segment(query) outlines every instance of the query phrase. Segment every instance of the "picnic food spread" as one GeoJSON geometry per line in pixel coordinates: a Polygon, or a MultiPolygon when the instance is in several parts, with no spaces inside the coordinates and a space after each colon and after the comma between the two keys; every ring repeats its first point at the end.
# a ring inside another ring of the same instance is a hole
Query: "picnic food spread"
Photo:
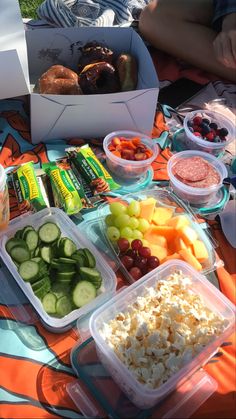
{"type": "Polygon", "coordinates": [[[39,93],[44,94],[78,95],[85,94],[100,94],[113,93],[121,91],[128,91],[136,89],[138,78],[138,68],[136,59],[133,55],[126,53],[120,54],[114,61],[114,52],[105,46],[94,41],[86,44],[80,48],[81,55],[78,62],[78,73],[62,65],[57,64],[50,67],[46,72],[42,74],[37,83],[34,90],[39,93]]]}
{"type": "MultiPolygon", "coordinates": [[[[225,342],[230,346],[234,320],[233,311],[229,301],[209,283],[215,276],[205,277],[219,266],[218,257],[206,230],[210,225],[197,218],[199,204],[206,207],[225,188],[223,184],[227,171],[220,159],[212,159],[197,152],[184,157],[174,151],[164,118],[153,123],[160,83],[146,47],[131,28],[114,30],[114,39],[105,36],[111,30],[56,28],[47,30],[48,43],[44,41],[45,32],[38,38],[37,30],[26,33],[29,67],[28,81],[27,58],[13,50],[6,53],[6,62],[15,57],[12,89],[3,88],[0,117],[0,161],[6,171],[2,188],[0,167],[0,233],[1,331],[1,416],[6,417],[41,417],[53,415],[71,417],[80,413],[93,418],[92,403],[87,402],[88,389],[92,390],[94,399],[106,412],[98,416],[121,417],[144,417],[148,412],[139,411],[155,405],[158,399],[150,400],[150,394],[161,389],[165,398],[171,390],[184,403],[188,392],[182,390],[182,381],[192,384],[199,376],[195,374],[204,364],[218,349],[231,355],[225,342]],[[70,356],[74,345],[87,353],[85,366],[93,375],[92,386],[82,373],[78,375],[84,391],[80,391],[70,356]],[[103,397],[105,391],[114,408],[112,413],[103,397]],[[28,127],[28,98],[30,103],[31,136],[28,127]],[[95,332],[103,337],[102,346],[97,345],[95,332]],[[117,413],[117,404],[125,407],[125,415],[117,413]],[[91,39],[109,39],[109,46],[91,39]],[[89,342],[97,349],[96,357],[91,353],[89,342]],[[120,128],[129,128],[138,132],[119,132],[120,128]],[[110,314],[99,315],[110,305],[110,314]],[[136,399],[131,396],[141,387],[141,391],[136,399]],[[80,397],[86,401],[82,406],[76,403],[80,397]],[[124,377],[116,378],[123,367],[124,377]],[[168,159],[173,171],[166,170],[168,159]],[[70,97],[50,97],[46,95],[64,95],[70,97]],[[96,392],[100,383],[104,392],[96,392]],[[18,97],[10,99],[9,91],[18,97]],[[10,224],[9,217],[8,195],[10,199],[10,224]],[[99,94],[96,98],[82,96],[99,94]]],[[[190,117],[186,131],[192,135],[194,144],[188,143],[190,150],[195,149],[198,141],[204,144],[209,155],[213,146],[222,152],[233,137],[231,126],[222,119],[198,112],[190,117]]],[[[198,382],[195,390],[190,395],[189,405],[196,410],[200,403],[198,382]]],[[[226,381],[215,374],[222,391],[226,381]]],[[[205,371],[214,372],[214,365],[209,363],[205,371]]],[[[225,358],[217,356],[216,360],[224,366],[225,358]]],[[[203,389],[204,401],[210,393],[203,389]]],[[[174,402],[171,409],[179,404],[174,402]]]]}

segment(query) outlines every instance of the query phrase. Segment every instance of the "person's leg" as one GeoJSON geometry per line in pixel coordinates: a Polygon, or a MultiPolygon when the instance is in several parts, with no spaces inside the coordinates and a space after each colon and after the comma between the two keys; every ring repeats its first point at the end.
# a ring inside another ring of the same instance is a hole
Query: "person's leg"
{"type": "Polygon", "coordinates": [[[236,74],[235,70],[224,66],[216,59],[213,48],[213,42],[217,34],[211,27],[211,23],[213,15],[213,0],[153,0],[141,13],[139,23],[139,29],[144,38],[153,46],[174,56],[182,59],[191,64],[221,77],[236,82],[236,74]]]}

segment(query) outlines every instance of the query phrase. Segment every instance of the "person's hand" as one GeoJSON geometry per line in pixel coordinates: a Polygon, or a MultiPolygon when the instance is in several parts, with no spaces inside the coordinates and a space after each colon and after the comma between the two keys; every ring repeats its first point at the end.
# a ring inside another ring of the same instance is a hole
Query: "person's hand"
{"type": "Polygon", "coordinates": [[[213,43],[215,54],[218,60],[227,67],[231,68],[236,69],[236,13],[232,13],[225,16],[223,20],[222,26],[222,30],[216,37],[213,43]]]}

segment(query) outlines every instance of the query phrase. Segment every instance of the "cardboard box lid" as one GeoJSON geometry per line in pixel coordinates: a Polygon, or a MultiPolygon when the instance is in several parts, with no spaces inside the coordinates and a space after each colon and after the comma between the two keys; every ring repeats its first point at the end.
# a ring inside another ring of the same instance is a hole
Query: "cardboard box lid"
{"type": "Polygon", "coordinates": [[[17,0],[1,0],[0,25],[0,99],[15,97],[30,93],[28,66],[27,51],[24,27],[21,15],[19,4],[17,0]]]}

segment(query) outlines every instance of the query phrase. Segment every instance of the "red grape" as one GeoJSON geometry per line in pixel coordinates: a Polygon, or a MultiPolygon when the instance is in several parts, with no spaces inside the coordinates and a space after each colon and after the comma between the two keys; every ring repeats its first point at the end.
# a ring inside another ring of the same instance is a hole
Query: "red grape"
{"type": "Polygon", "coordinates": [[[151,256],[151,250],[147,247],[142,247],[138,249],[138,252],[141,257],[148,258],[151,256]]]}
{"type": "Polygon", "coordinates": [[[153,269],[154,269],[159,266],[159,260],[158,258],[154,256],[150,256],[147,260],[147,264],[148,268],[153,269]]]}
{"type": "Polygon", "coordinates": [[[121,259],[120,259],[122,263],[125,267],[125,268],[129,270],[133,265],[134,263],[133,257],[132,259],[130,256],[125,255],[124,257],[123,255],[121,259]]]}
{"type": "Polygon", "coordinates": [[[142,273],[140,269],[137,267],[132,267],[129,271],[130,274],[134,280],[137,280],[142,277],[142,273]]]}
{"type": "Polygon", "coordinates": [[[131,244],[131,248],[136,251],[140,248],[142,247],[142,241],[140,239],[136,239],[132,241],[131,244]]]}
{"type": "Polygon", "coordinates": [[[126,253],[127,256],[129,256],[134,259],[136,258],[137,254],[135,250],[129,249],[126,253]]]}
{"type": "Polygon", "coordinates": [[[130,245],[128,240],[124,238],[119,238],[117,242],[119,249],[121,252],[125,252],[129,249],[130,245]]]}
{"type": "Polygon", "coordinates": [[[145,258],[143,258],[139,256],[137,256],[134,261],[134,266],[137,267],[142,270],[143,269],[146,267],[147,263],[147,259],[145,258]]]}

